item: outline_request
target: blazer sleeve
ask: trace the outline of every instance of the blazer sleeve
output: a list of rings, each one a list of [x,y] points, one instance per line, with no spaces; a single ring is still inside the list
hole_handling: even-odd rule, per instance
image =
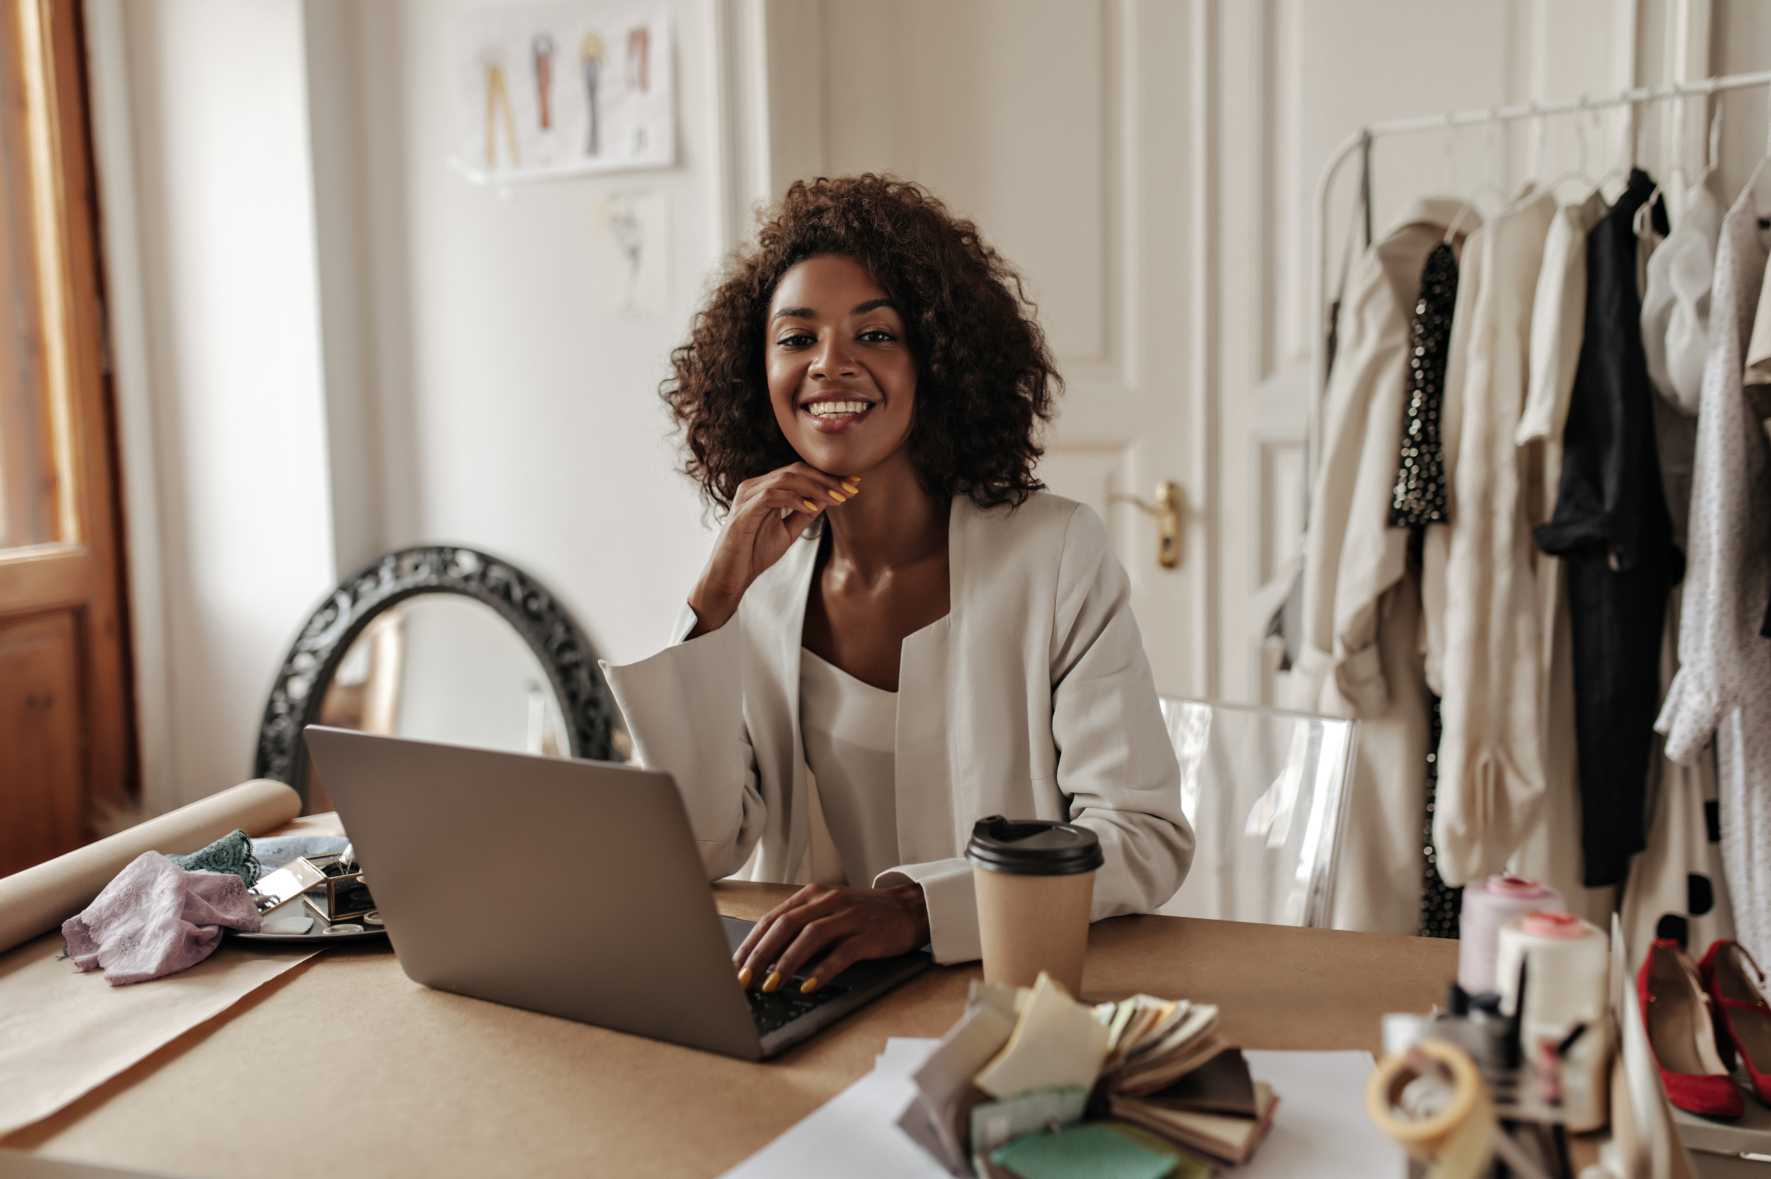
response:
[[[1096,878],[1091,919],[1151,911],[1168,901],[1183,882],[1193,857],[1194,834],[1181,806],[1179,765],[1162,716],[1141,635],[1131,609],[1129,577],[1110,547],[1104,525],[1091,509],[1080,505],[1070,518],[1060,562],[1051,648],[1052,733],[1058,754],[1057,785],[1069,803],[1070,820],[1097,833],[1106,859]]]
[[[625,719],[639,766],[669,772],[675,781],[710,880],[730,875],[743,865],[761,835],[766,817],[766,804],[759,789],[756,759],[743,714],[740,620],[735,616],[719,629],[683,642],[696,621],[692,609],[685,606],[670,647],[645,660],[621,666],[600,665]]]

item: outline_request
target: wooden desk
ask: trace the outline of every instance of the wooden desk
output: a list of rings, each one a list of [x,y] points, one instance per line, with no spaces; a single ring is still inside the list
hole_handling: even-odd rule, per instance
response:
[[[742,1062],[423,988],[406,980],[389,949],[336,946],[264,987],[53,1117],[9,1136],[3,1145],[55,1156],[198,1176],[493,1175],[714,1176],[742,1160],[866,1072],[890,1036],[938,1037],[958,1018],[977,967],[937,968],[768,1064]],[[1226,1037],[1248,1048],[1378,1049],[1382,1012],[1428,1010],[1456,970],[1456,942],[1146,916],[1106,920],[1092,929],[1083,998],[1098,1000],[1140,992],[1218,1003]],[[793,890],[782,886],[722,882],[715,890],[721,912],[754,919]]]

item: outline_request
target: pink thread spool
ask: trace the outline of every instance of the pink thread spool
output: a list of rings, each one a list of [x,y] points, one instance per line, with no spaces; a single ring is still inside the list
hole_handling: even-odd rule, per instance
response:
[[[1536,911],[1559,912],[1567,908],[1559,891],[1527,878],[1510,875],[1497,875],[1464,890],[1460,917],[1458,983],[1469,994],[1496,991],[1496,966],[1500,929],[1507,922]]]

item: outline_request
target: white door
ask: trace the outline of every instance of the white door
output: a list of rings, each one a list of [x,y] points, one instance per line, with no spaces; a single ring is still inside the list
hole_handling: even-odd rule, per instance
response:
[[[1481,5],[1380,0],[769,0],[733,9],[734,44],[749,36],[766,63],[766,100],[739,98],[769,110],[757,186],[778,194],[793,177],[886,170],[927,184],[1021,269],[1069,386],[1040,474],[1055,491],[1090,504],[1105,518],[1133,582],[1135,608],[1162,693],[1258,702],[1270,700],[1276,651],[1260,642],[1255,596],[1295,554],[1304,520],[1304,443],[1308,418],[1316,175],[1334,147],[1366,121],[1601,91],[1706,70],[1711,7],[1707,0],[1518,0]],[[1459,192],[1516,184],[1534,155],[1535,129],[1518,127],[1501,134],[1424,135],[1380,145],[1375,159],[1374,219],[1380,232],[1410,198],[1449,184]],[[1158,565],[1156,521],[1121,496],[1152,501],[1157,483],[1179,483],[1185,504],[1178,568]],[[1616,162],[1619,119],[1587,130],[1594,172]],[[1551,166],[1573,167],[1575,139],[1566,120],[1550,130]],[[1346,169],[1330,224],[1339,260],[1354,169]]]

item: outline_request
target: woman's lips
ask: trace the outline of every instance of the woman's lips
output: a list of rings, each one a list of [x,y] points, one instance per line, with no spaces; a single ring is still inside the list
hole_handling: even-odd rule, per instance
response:
[[[876,403],[858,399],[846,400],[831,399],[807,403],[801,406],[801,412],[811,419],[812,424],[819,432],[829,434],[845,432],[855,428],[864,421]]]

